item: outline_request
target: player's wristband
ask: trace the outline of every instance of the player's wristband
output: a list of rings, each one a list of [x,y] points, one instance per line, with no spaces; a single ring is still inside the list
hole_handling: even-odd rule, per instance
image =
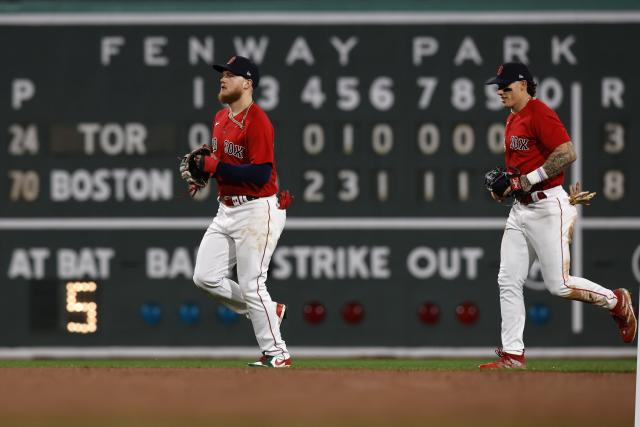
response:
[[[533,185],[537,184],[549,178],[546,172],[543,167],[539,167],[539,168],[527,174],[526,176],[530,184]]]

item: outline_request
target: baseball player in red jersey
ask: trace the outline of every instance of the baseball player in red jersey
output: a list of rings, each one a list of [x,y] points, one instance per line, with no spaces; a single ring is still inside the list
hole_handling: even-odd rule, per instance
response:
[[[219,100],[228,106],[217,112],[212,124],[212,155],[204,157],[197,163],[217,181],[219,208],[215,218],[205,233],[198,250],[193,279],[196,285],[209,293],[217,300],[236,312],[246,315],[251,321],[263,357],[248,366],[278,368],[292,366],[291,358],[280,332],[280,326],[286,307],[273,301],[265,285],[270,260],[285,225],[286,206],[277,199],[276,166],[274,159],[274,129],[266,113],[253,101],[253,91],[260,81],[258,67],[246,57],[234,56],[225,64],[212,66],[221,74]],[[232,277],[234,267],[237,267],[237,283]]]
[[[505,157],[507,169],[517,177],[503,194],[492,193],[492,197],[499,202],[512,193],[517,195],[506,224],[501,245],[501,260],[498,278],[502,323],[501,332],[502,347],[496,351],[499,357],[497,361],[481,365],[481,369],[525,368],[523,333],[526,316],[523,295],[523,287],[534,259],[539,260],[545,285],[550,293],[569,299],[586,302],[609,310],[618,326],[624,342],[632,342],[636,336],[637,322],[628,290],[620,288],[613,291],[586,279],[570,275],[570,243],[577,212],[563,188],[564,170],[577,158],[567,131],[555,112],[535,97],[536,86],[528,69],[523,63],[504,63],[498,70],[497,75],[485,83],[496,86],[504,107],[512,109],[505,126]]]

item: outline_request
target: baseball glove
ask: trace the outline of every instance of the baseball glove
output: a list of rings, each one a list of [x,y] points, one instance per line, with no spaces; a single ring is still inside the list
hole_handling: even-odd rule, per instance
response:
[[[194,197],[198,190],[207,186],[210,177],[209,173],[204,171],[204,158],[212,154],[211,148],[205,144],[202,146],[195,149],[181,158],[179,166],[179,170],[182,178],[187,182],[189,194]]]
[[[518,197],[524,194],[524,192],[521,187],[519,178],[520,174],[518,170],[512,169],[506,169],[499,167],[497,167],[485,173],[485,178],[484,183],[487,190],[493,193],[500,198],[505,197],[505,192],[509,189],[513,191],[506,196],[514,196]]]
[[[590,201],[594,198],[597,193],[593,192],[585,191],[581,191],[580,182],[577,182],[575,186],[570,185],[569,190],[570,188],[569,195],[569,200],[572,205],[590,205]]]

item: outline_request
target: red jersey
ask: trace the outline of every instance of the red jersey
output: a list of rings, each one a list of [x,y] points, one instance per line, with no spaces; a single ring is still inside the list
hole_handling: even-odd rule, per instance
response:
[[[249,182],[241,183],[233,183],[225,182],[223,178],[215,176],[218,186],[218,196],[249,196],[264,197],[274,195],[278,190],[276,180],[277,173],[274,158],[274,129],[267,115],[257,104],[254,103],[231,119],[229,109],[225,108],[217,112],[212,123],[212,149],[221,162],[237,165],[248,164],[263,164],[268,163],[272,165],[272,171],[268,182],[261,186]]]
[[[553,150],[562,144],[571,140],[568,133],[556,113],[540,100],[531,99],[522,110],[517,113],[511,113],[507,118],[505,130],[505,162],[507,167],[518,169],[522,175],[526,174],[542,166]],[[543,190],[564,184],[564,172],[561,173],[534,186],[534,190]]]

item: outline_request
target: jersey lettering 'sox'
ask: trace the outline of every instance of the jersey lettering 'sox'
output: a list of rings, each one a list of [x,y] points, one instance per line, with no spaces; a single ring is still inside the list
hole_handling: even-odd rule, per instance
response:
[[[230,141],[226,140],[224,142],[224,152],[229,155],[233,156],[239,159],[243,159],[245,150],[245,147],[237,145]]]
[[[515,136],[511,136],[511,141],[510,148],[511,150],[524,151],[528,151],[529,149],[528,145],[529,141],[527,138],[523,138]]]

